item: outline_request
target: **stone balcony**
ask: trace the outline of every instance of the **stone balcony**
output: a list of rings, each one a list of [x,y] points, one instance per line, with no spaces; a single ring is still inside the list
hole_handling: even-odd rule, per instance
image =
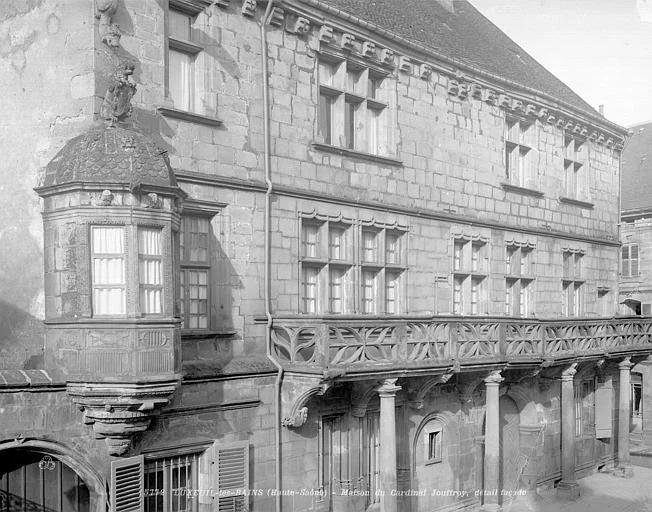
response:
[[[609,358],[623,355],[644,356],[652,353],[652,318],[560,319],[548,320],[495,317],[369,317],[325,316],[321,317],[291,316],[274,318],[271,338],[272,354],[286,371],[309,374],[320,374],[325,377],[354,378],[395,375],[412,375],[470,371],[499,366],[513,369],[555,365],[570,361]]]

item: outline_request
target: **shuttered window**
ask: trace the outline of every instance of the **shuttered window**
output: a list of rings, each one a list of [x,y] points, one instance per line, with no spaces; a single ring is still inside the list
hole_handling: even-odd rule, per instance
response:
[[[595,426],[596,438],[612,438],[612,424],[613,390],[611,386],[601,385],[596,389],[595,398]]]
[[[198,486],[197,477],[199,454],[195,453],[156,459],[147,462],[145,466],[145,512],[197,512],[197,496],[195,492]]]
[[[249,443],[245,441],[215,447],[217,472],[218,512],[244,512],[248,510],[249,469]]]
[[[130,457],[130,458],[111,461],[110,512],[143,512],[144,498],[142,490],[143,490],[144,477],[143,456]]]

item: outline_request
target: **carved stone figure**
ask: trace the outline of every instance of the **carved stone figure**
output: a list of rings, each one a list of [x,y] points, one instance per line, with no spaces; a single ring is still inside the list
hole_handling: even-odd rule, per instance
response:
[[[118,69],[114,75],[107,91],[105,95],[103,104],[101,108],[101,116],[112,125],[116,122],[123,120],[131,114],[132,110],[131,100],[135,93],[136,89],[136,85],[132,78],[135,66],[132,62],[126,61],[122,61]]]
[[[121,32],[118,25],[110,21],[117,10],[118,4],[118,0],[97,0],[97,16],[100,20],[99,25],[99,32],[102,42],[111,47],[118,47],[121,36]]]

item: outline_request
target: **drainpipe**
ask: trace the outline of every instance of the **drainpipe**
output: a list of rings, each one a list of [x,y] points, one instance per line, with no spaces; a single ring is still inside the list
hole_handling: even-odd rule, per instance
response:
[[[264,219],[264,296],[266,321],[265,342],[268,359],[274,364],[278,371],[275,382],[275,483],[277,491],[281,491],[281,388],[284,370],[272,355],[271,346],[271,334],[272,324],[270,283],[271,273],[271,197],[273,190],[273,184],[271,180],[271,151],[269,88],[267,48],[267,25],[275,0],[269,0],[264,14],[260,22],[263,96],[264,138],[264,167],[265,181],[267,188],[265,194]],[[275,512],[281,512],[282,508],[281,492],[277,492],[275,497]]]

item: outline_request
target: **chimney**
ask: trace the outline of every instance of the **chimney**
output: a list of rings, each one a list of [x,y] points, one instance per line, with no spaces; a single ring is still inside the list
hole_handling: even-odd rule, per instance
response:
[[[450,13],[454,13],[454,0],[434,0]]]
[[[604,104],[600,104],[599,107],[599,111],[600,115],[604,117]]]

